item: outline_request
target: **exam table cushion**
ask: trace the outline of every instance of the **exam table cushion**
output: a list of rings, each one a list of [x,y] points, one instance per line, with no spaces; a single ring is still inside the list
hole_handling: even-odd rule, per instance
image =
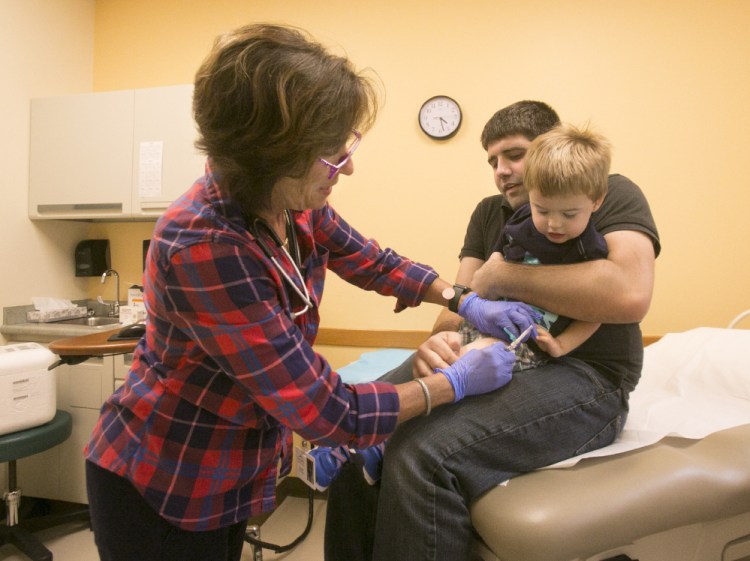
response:
[[[654,445],[618,455],[587,459],[569,468],[537,471],[517,477],[487,493],[472,505],[471,514],[473,525],[488,547],[502,560],[543,561],[581,559],[612,549],[656,533],[692,524],[723,519],[750,511],[750,424],[713,433],[699,441],[671,436]]]
[[[376,379],[400,365],[409,357],[414,353],[410,350],[389,348],[363,353],[357,360],[338,369],[337,372],[344,382],[351,384],[368,382]]]

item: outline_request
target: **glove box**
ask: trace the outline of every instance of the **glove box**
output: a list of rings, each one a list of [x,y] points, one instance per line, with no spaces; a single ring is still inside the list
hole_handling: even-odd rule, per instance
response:
[[[56,391],[55,374],[47,368],[55,361],[56,356],[43,346],[36,343],[18,343],[0,346],[0,435],[11,433],[44,424],[52,420],[56,412]]]

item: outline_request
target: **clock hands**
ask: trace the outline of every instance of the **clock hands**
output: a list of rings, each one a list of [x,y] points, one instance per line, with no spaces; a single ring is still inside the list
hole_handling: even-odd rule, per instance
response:
[[[442,116],[434,116],[436,117],[432,117],[439,122],[441,130],[445,130],[445,125],[449,124],[448,123]]]

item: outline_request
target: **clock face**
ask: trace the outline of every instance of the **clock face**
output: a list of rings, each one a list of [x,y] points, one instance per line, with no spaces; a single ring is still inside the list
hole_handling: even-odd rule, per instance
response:
[[[429,136],[436,139],[447,139],[455,135],[461,125],[462,117],[461,109],[456,101],[449,97],[440,95],[432,97],[425,102],[420,109],[419,114],[419,123],[422,130]]]

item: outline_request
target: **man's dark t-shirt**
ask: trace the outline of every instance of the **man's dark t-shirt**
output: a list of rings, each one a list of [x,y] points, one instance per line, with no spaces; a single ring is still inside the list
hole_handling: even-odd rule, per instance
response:
[[[642,335],[639,324],[604,324],[585,342],[566,356],[587,362],[618,385],[622,385],[629,391],[634,388],[640,376],[643,358]],[[643,232],[651,238],[656,256],[660,254],[660,243],[657,229],[648,203],[639,187],[622,175],[610,175],[608,183],[608,192],[602,205],[592,216],[596,230],[603,235],[614,231],[631,230]],[[501,195],[484,198],[473,212],[466,234],[464,244],[459,257],[472,257],[487,261],[499,239],[504,225],[514,212]]]

